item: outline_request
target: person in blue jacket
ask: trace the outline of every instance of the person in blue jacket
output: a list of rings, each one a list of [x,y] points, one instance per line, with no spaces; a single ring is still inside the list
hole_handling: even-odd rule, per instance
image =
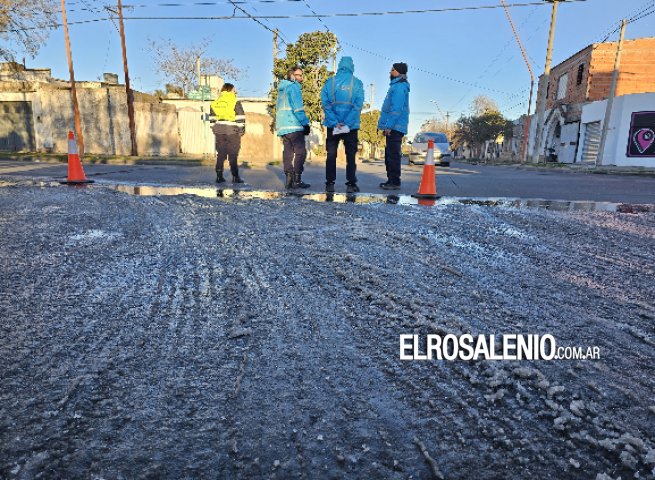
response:
[[[386,138],[385,159],[385,164],[387,175],[387,182],[381,183],[380,188],[387,190],[400,190],[401,162],[401,149],[403,136],[407,134],[409,118],[409,96],[410,86],[407,79],[408,67],[406,63],[394,63],[390,73],[390,87],[384,101],[377,128],[382,131]]]
[[[336,178],[336,161],[339,142],[343,141],[346,153],[347,166],[346,170],[347,184],[347,193],[353,193],[361,191],[357,185],[356,168],[356,156],[358,145],[358,131],[360,127],[360,117],[364,99],[364,90],[362,81],[354,76],[354,64],[351,57],[345,56],[340,61],[337,73],[326,81],[321,91],[321,101],[325,118],[323,124],[327,129],[326,148],[327,152],[326,167],[326,192],[334,192],[334,186]]]
[[[303,172],[307,153],[304,137],[310,134],[310,123],[304,109],[301,86],[303,79],[303,73],[300,67],[295,66],[288,70],[287,79],[282,80],[278,86],[278,94],[276,106],[276,134],[282,138],[283,144],[283,162],[286,179],[285,188],[310,188],[309,184],[303,182],[301,177]]]

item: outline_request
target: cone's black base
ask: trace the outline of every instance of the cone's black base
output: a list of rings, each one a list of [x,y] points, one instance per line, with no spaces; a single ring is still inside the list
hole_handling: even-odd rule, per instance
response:
[[[440,195],[424,194],[413,194],[410,196],[414,198],[425,199],[440,199],[441,197]]]
[[[87,179],[88,180],[78,181],[61,181],[58,183],[65,185],[78,185],[83,184],[96,183],[94,182],[96,181]]]

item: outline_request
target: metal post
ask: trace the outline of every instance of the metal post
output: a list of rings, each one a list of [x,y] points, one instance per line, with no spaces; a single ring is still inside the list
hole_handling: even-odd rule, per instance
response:
[[[371,83],[370,86],[370,110],[372,111],[374,110],[375,96],[375,90],[374,83]]]
[[[552,52],[555,28],[558,8],[558,0],[551,0],[553,4],[550,29],[546,58],[546,62],[543,76],[538,90],[537,117],[537,127],[534,148],[532,156],[532,163],[539,163],[541,151],[541,137],[543,133],[546,101],[546,93],[549,83],[550,72],[551,68]]]
[[[84,142],[77,96],[72,56],[71,52],[69,35],[65,4],[65,0],[61,0],[62,19],[64,28],[65,40],[68,62],[71,87],[71,94],[75,120],[75,125],[77,141],[80,156],[84,154]]]
[[[128,64],[126,52],[126,45],[121,0],[118,0],[117,4],[118,8],[120,35],[121,39],[124,70],[126,92],[130,135],[131,147],[131,156],[137,156],[137,145],[135,127],[135,118],[133,102],[133,93],[130,87]]]
[[[621,25],[620,36],[616,54],[612,81],[605,114],[599,150],[596,160],[595,165],[603,165],[604,151],[614,100],[617,86],[620,67],[621,57],[627,21],[624,18]]]

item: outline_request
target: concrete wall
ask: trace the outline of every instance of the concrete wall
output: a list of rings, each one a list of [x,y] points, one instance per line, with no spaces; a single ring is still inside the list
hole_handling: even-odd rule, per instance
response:
[[[102,88],[77,88],[77,94],[80,111],[86,153],[114,155],[130,155],[131,148],[127,110],[126,93],[122,86]],[[67,153],[67,134],[69,130],[75,131],[70,89],[41,83],[35,90],[21,93],[4,91],[0,93],[0,102],[22,100],[31,102],[33,112],[36,152],[52,151],[62,153]],[[150,102],[148,96],[135,95],[135,119],[138,151],[139,155],[175,155],[179,153],[179,143],[177,131],[177,119],[174,107]]]
[[[655,158],[636,158],[627,156],[627,150],[633,113],[643,111],[655,111],[655,93],[646,93],[623,96],[615,98],[608,130],[608,134],[603,157],[603,165],[655,167]],[[586,124],[600,121],[602,127],[606,110],[607,100],[590,103],[583,107],[582,120],[582,126],[580,134],[580,145],[584,145],[586,130]],[[581,161],[582,148],[578,148],[577,161]]]

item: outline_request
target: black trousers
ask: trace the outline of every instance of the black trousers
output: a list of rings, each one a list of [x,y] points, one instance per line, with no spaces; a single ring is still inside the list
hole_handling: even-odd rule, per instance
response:
[[[333,129],[329,127],[327,131],[326,148],[327,152],[326,167],[326,183],[334,183],[336,179],[336,164],[339,142],[343,141],[345,149],[347,162],[346,171],[347,182],[353,184],[357,184],[356,172],[357,168],[356,163],[356,157],[358,145],[358,130],[352,130],[346,134],[333,135]]]
[[[401,167],[401,163],[402,151],[401,153],[402,140],[404,135],[402,132],[391,130],[390,134],[386,136],[385,163],[388,181],[393,184],[400,185]]]
[[[217,174],[223,172],[225,159],[229,159],[230,171],[233,176],[239,176],[238,163],[238,156],[241,145],[241,136],[237,133],[232,134],[221,134],[215,135],[216,157],[216,170]]]
[[[284,173],[290,173],[301,174],[304,170],[304,165],[307,154],[305,142],[305,136],[303,131],[297,131],[282,136],[283,146],[283,157]]]

